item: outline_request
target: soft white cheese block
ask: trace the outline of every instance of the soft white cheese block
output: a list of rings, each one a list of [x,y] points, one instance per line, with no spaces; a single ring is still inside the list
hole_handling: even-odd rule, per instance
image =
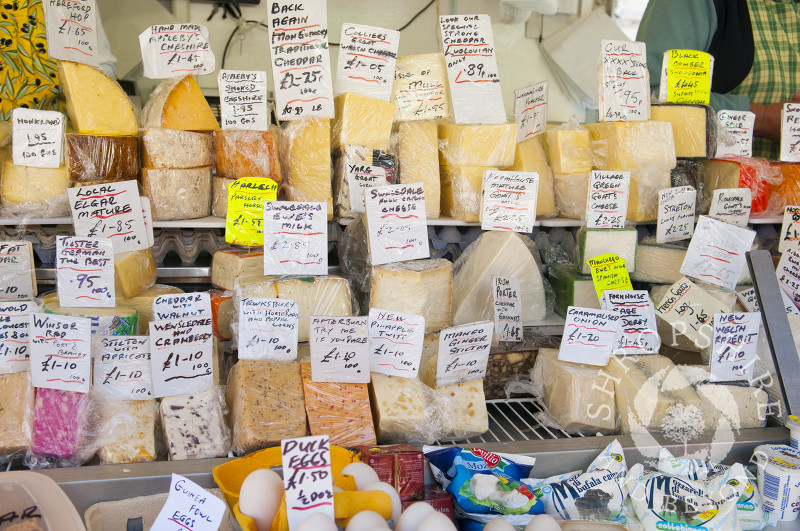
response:
[[[616,405],[620,418],[620,432],[626,434],[645,430],[658,432],[669,415],[678,413],[674,410],[670,411],[674,406],[695,407],[699,410],[701,401],[697,394],[682,373],[668,358],[658,355],[646,355],[644,356],[612,356],[608,365],[605,369],[610,376],[607,386],[613,381]]]
[[[626,267],[629,273],[635,272],[636,268],[638,233],[634,227],[626,227],[622,229],[588,229],[582,226],[577,235],[577,266],[582,274],[591,274],[591,269],[585,261],[600,255],[612,253],[624,259]]]
[[[484,233],[467,248],[453,265],[452,323],[456,325],[494,319],[492,276],[498,276],[518,279],[521,285],[522,319],[525,326],[532,325],[542,320],[546,313],[545,295],[540,270],[533,253],[539,254],[534,243],[531,239],[513,232],[503,231],[490,231]]]
[[[731,306],[727,305],[704,290],[685,277],[683,278],[671,286],[656,305],[656,315],[658,331],[664,345],[683,350],[699,352],[711,345],[713,338],[713,314],[730,312]]]
[[[369,387],[371,403],[378,442],[382,444],[391,443],[403,443],[425,437],[431,433],[432,427],[433,412],[429,405],[431,398],[431,391],[419,378],[405,378],[386,375],[378,373],[372,373]]]
[[[717,299],[725,305],[733,309],[738,301],[737,296],[735,291],[722,287],[700,281],[694,281],[696,286],[703,289],[710,295]],[[655,302],[660,302],[663,297],[669,292],[671,285],[656,285],[651,288],[650,293],[651,299]]]
[[[700,383],[709,381],[710,377],[710,367],[706,365],[688,365],[680,364],[676,366],[684,376],[690,384],[694,386]]]
[[[155,400],[133,401],[110,400],[103,404],[102,411],[105,429],[103,438],[104,444],[97,452],[102,464],[108,464],[129,463],[155,461],[156,455],[155,428],[158,408]]]
[[[766,406],[769,399],[767,393],[763,390],[755,387],[717,384],[709,383],[696,386],[697,393],[701,400],[701,410],[707,422],[706,429],[732,429],[764,427],[766,422]]]
[[[414,315],[422,315],[425,319],[425,332],[429,333],[437,331],[450,325],[452,282],[452,263],[445,259],[433,259],[429,260],[417,260],[374,266],[372,272],[370,298],[370,308],[374,308],[399,312]]]
[[[191,168],[205,166],[210,166],[214,164],[214,153],[212,137],[209,133],[200,133],[180,130],[155,127],[146,129],[142,137],[143,155],[144,155],[143,166],[149,168]]]
[[[170,460],[179,460],[220,457],[226,454],[230,446],[229,434],[224,417],[220,398],[216,390],[212,389],[188,395],[179,395],[163,398],[161,402],[161,420]]]
[[[639,244],[637,248],[637,268],[631,275],[632,280],[651,283],[666,284],[672,284],[678,281],[683,275],[679,272],[686,255],[686,249],[678,247],[664,246],[645,244]]]

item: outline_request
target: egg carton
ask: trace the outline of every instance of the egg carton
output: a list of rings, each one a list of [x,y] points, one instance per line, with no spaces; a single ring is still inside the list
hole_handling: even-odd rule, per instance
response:
[[[30,226],[4,226],[0,227],[0,237],[3,241],[10,240],[22,240],[31,242],[35,255],[41,264],[54,264],[56,251],[56,236],[72,236],[74,233],[72,225],[60,225],[44,227],[45,226],[32,225]]]
[[[213,256],[214,252],[222,248],[228,247],[223,234],[215,229],[196,229],[192,230],[174,229],[155,229],[154,234],[154,244],[151,251],[157,264],[163,264],[169,253],[175,253],[183,264],[194,264],[198,262],[198,257],[203,253]]]
[[[465,249],[468,245],[477,239],[483,232],[480,227],[432,226],[428,226],[428,236],[433,248],[441,249],[450,244],[457,244],[461,250]]]

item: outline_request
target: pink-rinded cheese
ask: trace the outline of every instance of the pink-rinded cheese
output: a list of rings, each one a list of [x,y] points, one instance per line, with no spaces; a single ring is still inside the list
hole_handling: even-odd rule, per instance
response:
[[[36,393],[34,412],[33,443],[32,448],[33,454],[66,458],[73,456],[78,448],[85,429],[85,419],[88,407],[88,398],[86,394],[42,388],[37,388]]]

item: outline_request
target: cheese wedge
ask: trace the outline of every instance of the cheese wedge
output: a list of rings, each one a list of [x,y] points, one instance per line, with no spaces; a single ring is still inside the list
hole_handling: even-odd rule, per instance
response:
[[[440,169],[441,187],[441,212],[451,218],[467,222],[480,222],[483,182],[485,171],[498,169],[496,167],[462,166],[456,167],[441,165]]]
[[[508,171],[527,172],[534,172],[538,174],[539,184],[537,195],[536,218],[545,218],[557,216],[553,178],[553,172],[548,164],[542,142],[542,134],[517,143],[514,164],[504,169]]]
[[[284,174],[286,199],[292,201],[327,202],[327,220],[333,220],[333,209],[331,167],[331,136],[330,119],[310,119],[289,122],[285,124],[280,140],[281,146],[282,165]]]
[[[182,78],[164,79],[152,92],[142,111],[142,124],[143,128],[158,127],[191,131],[211,131],[219,129],[219,125],[208,103],[192,75],[188,75]]]
[[[257,131],[225,129],[214,131],[214,144],[216,153],[217,175],[227,178],[237,179],[244,177],[267,177],[279,183],[281,182],[281,170],[278,155],[276,133],[272,131]]]
[[[233,290],[237,283],[244,284],[266,281],[276,277],[264,274],[264,257],[263,252],[251,252],[245,249],[234,249],[224,249],[216,251],[212,259],[211,272],[211,282],[215,287],[227,290]]]
[[[70,211],[67,193],[69,185],[69,173],[65,164],[58,168],[42,168],[14,165],[10,159],[3,162],[3,170],[0,179],[0,203],[8,213],[18,215],[28,215],[36,217],[55,217],[68,215]]]
[[[337,149],[346,144],[360,145],[370,149],[387,150],[391,135],[392,125],[395,108],[392,103],[350,92],[338,95],[334,98],[335,112],[335,118],[332,129],[331,144],[332,149]]]
[[[431,390],[417,378],[405,378],[385,375],[378,373],[372,373],[369,386],[370,398],[377,437],[379,444],[402,443],[417,441],[430,435],[432,430],[431,421],[433,417],[429,405],[431,398]]]
[[[156,266],[149,248],[114,255],[115,287],[116,294],[129,298],[135,297],[154,285],[156,280]]]
[[[435,120],[423,120],[401,122],[398,127],[397,161],[399,174],[399,183],[404,184],[422,183],[424,190],[426,213],[427,218],[438,218],[440,214],[441,185],[439,171],[437,126]]]

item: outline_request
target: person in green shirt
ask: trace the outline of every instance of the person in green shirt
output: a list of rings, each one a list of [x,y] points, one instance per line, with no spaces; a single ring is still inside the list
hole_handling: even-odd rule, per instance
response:
[[[657,89],[660,81],[663,52],[672,49],[691,49],[705,51],[714,56],[710,105],[716,110],[752,111],[756,116],[754,134],[753,155],[777,161],[779,150],[781,109],[786,101],[800,102],[800,3],[794,0],[650,0],[644,13],[636,39],[646,43],[651,89]]]

